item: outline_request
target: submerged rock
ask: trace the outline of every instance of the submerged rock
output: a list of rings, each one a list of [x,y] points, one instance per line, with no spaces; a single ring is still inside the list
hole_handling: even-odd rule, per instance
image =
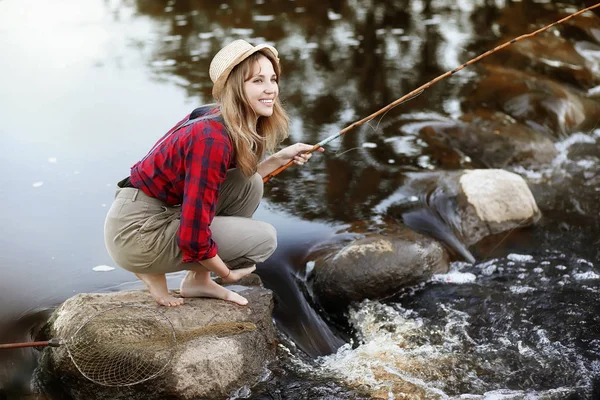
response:
[[[396,233],[388,235],[369,234],[342,247],[338,245],[326,246],[308,258],[316,261],[314,269],[313,291],[324,308],[332,310],[342,309],[351,303],[369,299],[382,299],[395,294],[405,287],[414,285],[427,280],[434,274],[447,272],[449,267],[449,258],[442,246],[434,240],[419,234],[405,227],[398,227]]]
[[[490,168],[503,168],[509,165],[537,165],[550,162],[557,154],[552,140],[544,134],[516,121],[512,117],[500,112],[495,112],[483,109],[478,109],[461,117],[461,121],[449,123],[433,123],[421,129],[420,134],[423,139],[428,142],[431,140],[444,141],[447,147],[458,149],[473,160],[473,163]]]
[[[600,74],[597,63],[592,57],[586,57],[586,53],[580,49],[594,44],[587,42],[573,43],[567,39],[548,34],[535,36],[518,42],[504,49],[503,52],[494,54],[487,62],[496,63],[522,70],[527,70],[539,73],[555,80],[567,83],[585,90],[600,84]],[[503,39],[501,43],[506,42],[511,39]]]
[[[581,130],[588,130],[593,128],[600,117],[600,103],[569,87],[538,75],[526,73],[518,70],[499,66],[485,65],[480,68],[483,75],[473,90],[469,90],[468,98],[464,103],[465,108],[469,110],[484,108],[495,110],[501,110],[515,119],[539,131],[552,135],[560,136]]]
[[[85,399],[223,399],[242,387],[253,386],[264,376],[267,364],[275,359],[275,332],[271,315],[273,304],[272,292],[260,286],[259,278],[254,275],[244,281],[247,286],[237,286],[249,301],[249,306],[239,306],[227,301],[206,298],[186,299],[186,303],[179,307],[158,307],[146,292],[140,291],[99,294],[79,294],[65,301],[55,312],[44,329],[48,337],[68,337],[90,317],[100,311],[121,305],[140,305],[155,309],[167,317],[172,324],[178,338],[177,347],[172,360],[165,372],[155,378],[136,385],[120,387],[102,386],[85,378],[71,361],[65,347],[44,349],[37,373],[36,385],[41,392],[51,393],[62,398]],[[127,328],[114,337],[115,343],[128,343]],[[141,360],[149,368],[155,361],[151,355]],[[128,374],[129,370],[116,370],[112,367],[105,370],[117,374]],[[135,308],[123,308],[124,312],[135,312]],[[121,352],[114,362],[120,362]],[[124,345],[126,349],[131,351],[131,345]]]

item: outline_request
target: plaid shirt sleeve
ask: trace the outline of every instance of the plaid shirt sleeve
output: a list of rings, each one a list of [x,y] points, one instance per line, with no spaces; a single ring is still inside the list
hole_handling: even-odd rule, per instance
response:
[[[183,263],[195,262],[214,257],[217,253],[217,246],[211,237],[210,225],[215,215],[221,185],[225,179],[231,156],[231,146],[227,138],[220,133],[215,124],[221,126],[216,122],[209,122],[203,125],[203,134],[197,136],[186,145],[184,161],[185,179],[181,209],[180,227],[178,233],[178,244],[183,253]]]

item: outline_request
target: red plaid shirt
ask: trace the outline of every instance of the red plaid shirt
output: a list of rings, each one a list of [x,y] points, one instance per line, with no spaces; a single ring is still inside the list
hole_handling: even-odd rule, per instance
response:
[[[233,166],[233,149],[220,114],[215,114],[219,109],[213,105],[198,108],[174,127],[156,143],[152,150],[140,161],[131,168],[131,184],[148,195],[161,200],[170,205],[181,205],[180,225],[177,236],[179,246],[183,253],[183,263],[195,262],[214,257],[217,253],[217,245],[211,238],[210,225],[215,215],[220,188],[226,176],[226,171]],[[204,117],[200,120],[178,128],[189,119],[194,119]]]

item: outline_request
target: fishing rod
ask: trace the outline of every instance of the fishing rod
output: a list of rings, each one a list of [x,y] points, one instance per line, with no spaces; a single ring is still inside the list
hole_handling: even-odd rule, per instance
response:
[[[410,100],[418,96],[431,86],[441,80],[490,55],[523,39],[532,37],[553,27],[577,16],[587,11],[600,7],[600,2],[594,5],[578,11],[568,16],[542,28],[530,33],[522,35],[483,53],[458,67],[443,74],[428,82],[398,99],[383,108],[360,120],[348,126],[337,133],[329,137],[314,145],[312,149],[303,154],[309,154],[315,151],[341,136],[347,132],[369,121],[402,103]],[[263,182],[268,182],[269,180],[283,171],[293,164],[293,159],[286,164],[278,168],[263,178]]]

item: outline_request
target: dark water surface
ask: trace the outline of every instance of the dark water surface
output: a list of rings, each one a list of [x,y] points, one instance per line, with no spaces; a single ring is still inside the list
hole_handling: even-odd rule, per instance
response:
[[[488,399],[600,397],[600,128],[600,22],[592,13],[547,35],[546,39],[491,58],[490,64],[528,74],[526,91],[502,82],[500,69],[469,68],[435,85],[422,95],[332,143],[304,168],[292,168],[270,182],[257,217],[273,224],[279,232],[279,250],[258,270],[266,285],[274,290],[277,304],[274,315],[289,351],[271,377],[258,387],[237,395],[257,399],[354,398],[400,398],[400,393],[435,399],[462,395]],[[100,273],[93,267],[115,266],[103,247],[103,220],[112,200],[114,185],[166,130],[196,106],[211,101],[208,68],[212,54],[235,38],[271,43],[279,49],[284,72],[280,91],[293,121],[289,142],[315,143],[394,101],[416,87],[501,42],[540,27],[582,7],[584,2],[518,1],[282,1],[106,0],[73,1],[0,0],[0,133],[2,140],[0,208],[0,268],[0,342],[28,341],[56,305],[76,293],[141,288],[132,275],[118,268]],[[412,174],[435,171],[502,166],[526,177],[544,216],[537,226],[488,239],[456,255],[457,261],[472,253],[476,263],[454,263],[452,272],[384,303],[365,301],[342,316],[349,323],[334,326],[312,299],[306,281],[307,254],[313,246],[349,231],[377,231],[389,207],[407,199],[403,186]],[[482,109],[504,114],[511,124],[528,127],[550,139],[556,154],[542,162],[501,161],[481,156],[486,146],[469,148],[434,133],[467,113],[483,116]],[[0,397],[25,398],[36,359],[35,349],[0,353]],[[567,98],[553,84],[565,85],[578,94]],[[175,274],[169,282],[176,288],[180,275]]]

